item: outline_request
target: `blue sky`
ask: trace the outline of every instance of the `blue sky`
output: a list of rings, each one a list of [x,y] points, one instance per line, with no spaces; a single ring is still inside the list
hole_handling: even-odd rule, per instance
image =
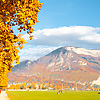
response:
[[[60,47],[67,46],[71,46],[80,47],[88,49],[100,49],[100,0],[38,0],[41,2],[39,3],[44,3],[42,8],[39,13],[38,16],[39,23],[37,23],[34,27],[35,31],[33,32],[34,38],[34,40],[30,41],[27,34],[22,32],[23,36],[27,42],[27,43],[24,47],[19,53],[21,59],[20,59],[21,61],[27,59],[35,60],[43,56]],[[14,27],[15,33],[17,33],[16,29]]]
[[[85,26],[100,27],[100,0],[39,0],[39,1],[44,3],[44,4],[38,16],[39,22],[40,23],[36,24],[35,28],[36,30],[39,29],[50,28],[54,28],[66,26],[74,26],[76,25],[81,26]]]

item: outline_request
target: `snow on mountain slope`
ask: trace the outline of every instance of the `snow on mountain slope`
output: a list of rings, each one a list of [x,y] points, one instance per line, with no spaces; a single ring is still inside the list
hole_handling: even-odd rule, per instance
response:
[[[71,50],[78,54],[90,55],[91,56],[96,57],[100,57],[100,50],[90,50],[82,48],[70,47],[64,47],[66,50],[71,51]]]
[[[93,81],[92,84],[92,85],[96,85],[94,84],[99,85],[100,85],[100,77],[99,75],[98,79]]]

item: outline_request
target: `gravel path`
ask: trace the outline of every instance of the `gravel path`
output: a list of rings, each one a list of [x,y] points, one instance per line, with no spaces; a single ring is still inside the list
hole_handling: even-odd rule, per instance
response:
[[[0,95],[0,100],[10,100],[8,97],[7,93],[5,92],[7,91],[2,91]]]

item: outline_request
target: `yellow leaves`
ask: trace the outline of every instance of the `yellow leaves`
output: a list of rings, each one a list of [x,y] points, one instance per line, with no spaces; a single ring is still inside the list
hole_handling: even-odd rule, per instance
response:
[[[17,13],[18,17],[17,16],[18,20],[17,18],[18,22],[18,24],[21,25],[23,24],[25,28],[19,28],[20,32],[22,31],[20,30],[25,30],[23,31],[27,30],[28,35],[30,32],[34,32],[31,30],[33,30],[33,26],[31,26],[36,24],[34,23],[39,21],[37,19],[37,15],[39,11],[39,10],[42,6],[42,3],[38,3],[40,2],[37,0],[29,0],[31,1],[27,0],[20,0],[23,2],[18,1],[17,6],[18,4],[17,8],[18,7]],[[20,4],[20,8],[19,6]]]
[[[1,0],[4,2],[6,0]]]
[[[16,61],[16,64],[19,63],[20,57],[18,56],[19,50],[23,48],[23,44],[26,44],[25,40],[23,39],[21,34],[15,35],[13,31],[12,26],[18,25],[18,29],[21,33],[22,30],[27,31],[27,32],[30,36],[30,40],[34,39],[32,34],[34,30],[33,28],[33,24],[34,26],[37,21],[38,23],[37,16],[37,15],[42,6],[42,3],[38,3],[40,2],[37,0],[1,0],[0,5],[0,87],[1,85],[6,86],[7,84],[8,79],[7,77],[7,73],[10,72],[10,71],[13,66],[13,61]]]
[[[30,37],[30,40],[34,39],[32,34]]]
[[[15,21],[17,25],[22,26],[22,25],[26,26],[23,28],[19,28],[20,33],[22,29],[23,30],[26,31],[27,29],[27,33],[29,33],[33,31],[29,31],[33,29],[33,26],[31,26],[36,24],[34,23],[39,21],[37,19],[37,15],[39,11],[39,10],[42,6],[42,3],[38,3],[40,2],[37,0],[14,0],[14,2],[13,1],[5,0],[7,3],[8,4],[0,4],[4,6],[1,10],[0,9],[1,13],[5,13],[3,15],[3,17],[7,19],[3,19],[4,21],[9,23],[10,19],[12,19],[12,21]],[[15,4],[13,3],[16,2],[18,3]],[[15,14],[15,17],[12,15]],[[9,7],[7,6],[10,5]],[[10,23],[9,26],[11,25]]]

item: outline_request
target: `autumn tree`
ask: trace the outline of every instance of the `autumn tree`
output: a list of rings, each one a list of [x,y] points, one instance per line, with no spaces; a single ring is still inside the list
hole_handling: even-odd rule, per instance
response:
[[[16,26],[16,24],[20,33],[22,30],[28,32],[26,33],[30,35],[30,40],[34,39],[33,38],[32,34],[34,30],[33,29],[33,24],[34,26],[37,21],[38,23],[37,16],[37,15],[40,10],[42,6],[42,3],[38,3],[40,2],[37,0],[0,0],[0,86],[7,86],[7,80],[8,82],[7,73],[10,72],[11,72],[11,68],[14,67],[13,64],[13,63],[15,60],[18,65],[20,58],[18,55],[19,50],[23,48],[23,44],[26,44],[25,40],[23,39],[21,34],[14,34],[14,32],[12,28],[12,26]]]

